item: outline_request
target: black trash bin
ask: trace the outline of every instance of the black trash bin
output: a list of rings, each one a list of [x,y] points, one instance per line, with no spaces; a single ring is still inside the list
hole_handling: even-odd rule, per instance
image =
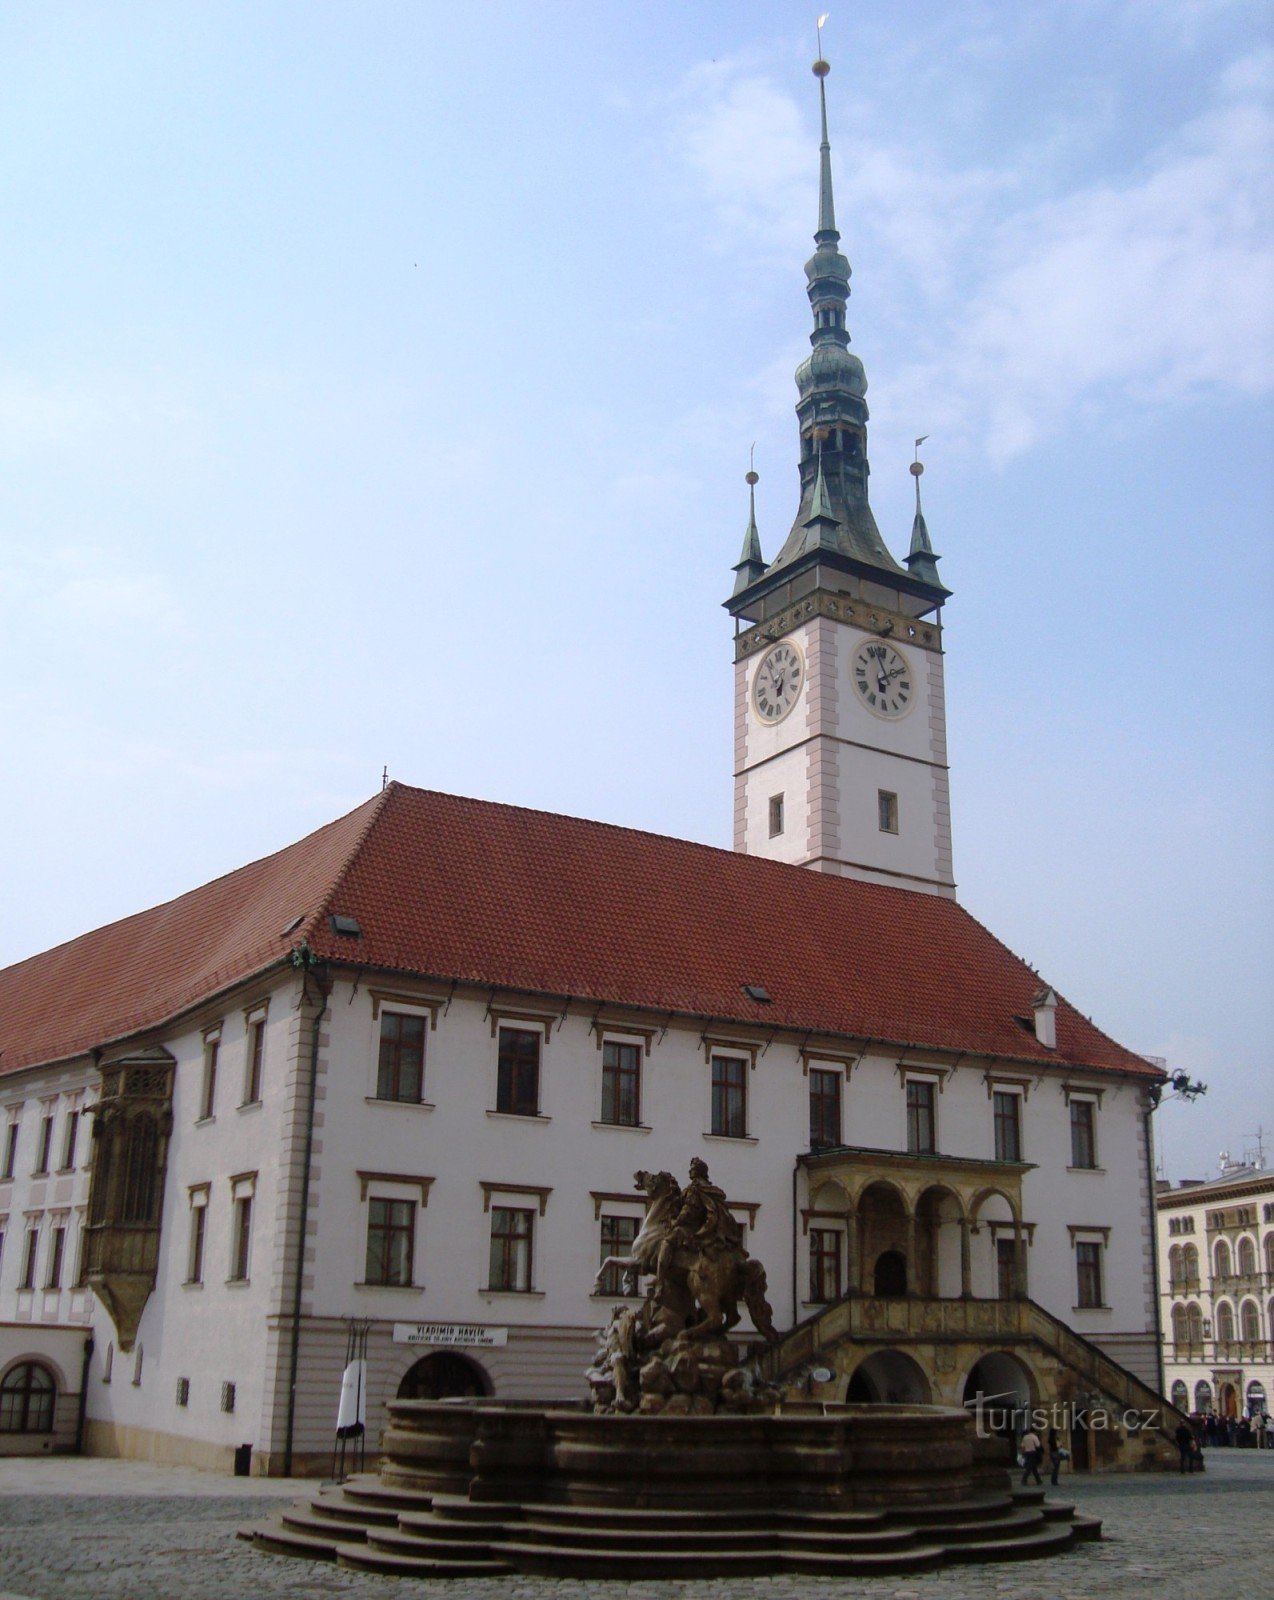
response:
[[[236,1448],[234,1454],[234,1476],[250,1476],[252,1448],[251,1444],[245,1443]]]

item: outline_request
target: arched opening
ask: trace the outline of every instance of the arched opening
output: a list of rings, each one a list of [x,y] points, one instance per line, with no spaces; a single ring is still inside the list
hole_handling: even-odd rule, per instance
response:
[[[1250,1418],[1258,1418],[1264,1415],[1267,1409],[1265,1386],[1259,1380],[1254,1380],[1248,1383],[1246,1394],[1247,1413]]]
[[[862,1286],[880,1295],[896,1296],[907,1293],[908,1219],[902,1195],[890,1184],[876,1180],[863,1189],[856,1208],[859,1243],[859,1258],[867,1276]],[[901,1263],[901,1286],[882,1289],[878,1284],[880,1259],[886,1255],[891,1256],[896,1263]],[[886,1268],[887,1281],[893,1285],[897,1280],[897,1265]]]
[[[436,1351],[416,1362],[404,1375],[398,1387],[397,1398],[404,1400],[437,1400],[451,1398],[481,1398],[492,1391],[484,1370],[476,1362],[450,1351]]]
[[[1200,1413],[1209,1412],[1213,1407],[1213,1392],[1210,1382],[1206,1380],[1199,1380],[1195,1386],[1195,1410]]]
[[[873,1278],[873,1292],[876,1298],[903,1298],[907,1292],[906,1260],[903,1254],[896,1250],[888,1250],[881,1253],[875,1262]]]
[[[1237,1270],[1240,1275],[1254,1275],[1257,1271],[1257,1259],[1255,1240],[1245,1235],[1238,1241],[1237,1252]]]
[[[1235,1322],[1233,1309],[1228,1301],[1222,1301],[1217,1305],[1215,1315],[1217,1340],[1224,1344],[1233,1343],[1235,1338]]]
[[[1172,1405],[1179,1410],[1187,1411],[1189,1407],[1189,1394],[1187,1385],[1184,1380],[1176,1379],[1171,1386],[1170,1398]]]
[[[1228,1243],[1224,1240],[1219,1240],[1215,1248],[1214,1259],[1214,1276],[1223,1278],[1231,1276],[1231,1254]]]
[[[1035,1406],[1035,1389],[1030,1372],[1017,1357],[1001,1351],[990,1351],[978,1358],[965,1381],[962,1398],[965,1407],[977,1415],[981,1431],[1014,1438],[1026,1414]]]
[[[1255,1300],[1249,1299],[1241,1303],[1239,1315],[1240,1337],[1246,1343],[1256,1344],[1260,1339],[1260,1317],[1259,1308]]]
[[[962,1209],[958,1198],[951,1190],[941,1186],[933,1186],[921,1195],[916,1207],[917,1221],[916,1233],[917,1279],[921,1294],[932,1297],[956,1298],[962,1293],[961,1247],[961,1225]]]
[[[924,1373],[914,1360],[900,1351],[884,1350],[867,1357],[855,1370],[849,1382],[846,1397],[851,1403],[921,1405],[930,1403],[930,1388]]]
[[[977,1298],[1016,1299],[1020,1282],[1025,1287],[1027,1238],[1021,1237],[1021,1262],[1018,1261],[1018,1239],[1013,1203],[1001,1190],[985,1190],[977,1196],[971,1209],[971,1257],[972,1291]]]
[[[1187,1286],[1197,1286],[1199,1278],[1199,1259],[1197,1247],[1193,1243],[1189,1243],[1184,1247],[1183,1262],[1186,1282]]]
[[[1184,1283],[1183,1252],[1181,1245],[1175,1243],[1168,1252],[1169,1280],[1169,1288],[1174,1291],[1181,1288]]]
[[[1238,1418],[1238,1392],[1236,1386],[1230,1382],[1226,1382],[1221,1385],[1220,1394],[1220,1414],[1227,1418]]]
[[[12,1366],[0,1382],[0,1433],[47,1433],[52,1431],[56,1399],[56,1383],[52,1373],[39,1362],[23,1361]]]
[[[1265,1236],[1263,1245],[1265,1261],[1265,1271],[1274,1279],[1274,1233],[1270,1233]]]
[[[1202,1344],[1204,1335],[1202,1311],[1198,1303],[1191,1303],[1187,1310],[1187,1327],[1188,1341],[1191,1345],[1198,1346]]]

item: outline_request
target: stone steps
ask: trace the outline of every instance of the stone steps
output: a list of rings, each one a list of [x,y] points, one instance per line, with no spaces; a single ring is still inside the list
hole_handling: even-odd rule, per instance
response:
[[[424,1578],[493,1577],[505,1575],[516,1569],[507,1561],[496,1559],[442,1559],[371,1550],[362,1545],[350,1544],[337,1546],[336,1563],[342,1568],[385,1575]]]

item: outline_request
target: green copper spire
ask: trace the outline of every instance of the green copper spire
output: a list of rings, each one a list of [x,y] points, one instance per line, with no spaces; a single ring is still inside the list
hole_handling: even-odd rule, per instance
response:
[[[806,265],[807,291],[815,324],[810,335],[811,353],[797,370],[801,500],[788,538],[770,570],[787,565],[809,551],[809,522],[816,513],[824,522],[817,545],[894,575],[904,572],[883,544],[868,502],[866,442],[866,378],[861,361],[850,350],[846,319],[852,269],[839,248],[840,235],[836,226],[825,86],[830,67],[821,57],[812,68],[819,81],[821,143],[819,161],[818,227],[814,237],[816,250]],[[835,538],[827,537],[826,523],[836,523]]]
[[[912,576],[946,593],[937,573],[936,564],[940,557],[934,552],[921,506],[920,478],[925,470],[918,458],[918,449],[928,436],[922,436],[915,441],[916,457],[909,469],[914,478],[916,501],[909,554],[906,559],[907,566]]]
[[[758,578],[764,574],[765,570],[755,512],[755,485],[760,476],[751,467],[745,478],[749,486],[749,521],[745,531],[741,556],[733,569],[737,574],[734,590],[735,594],[743,592]]]

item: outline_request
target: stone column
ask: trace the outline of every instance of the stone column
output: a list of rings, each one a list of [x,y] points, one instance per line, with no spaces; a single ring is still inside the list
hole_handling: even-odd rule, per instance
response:
[[[967,1299],[972,1296],[971,1279],[971,1249],[970,1224],[966,1216],[959,1219],[960,1239],[961,1297]]]
[[[914,1211],[909,1211],[906,1218],[906,1249],[905,1256],[906,1278],[906,1291],[909,1296],[914,1296],[919,1292],[916,1253],[917,1220]]]

